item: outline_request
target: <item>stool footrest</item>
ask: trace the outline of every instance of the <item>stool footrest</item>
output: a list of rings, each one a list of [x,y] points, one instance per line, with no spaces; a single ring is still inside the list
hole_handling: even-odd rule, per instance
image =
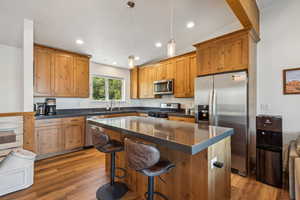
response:
[[[127,173],[126,169],[122,168],[120,168],[116,167],[115,170],[119,170],[123,172],[123,176],[118,176],[116,175],[114,176],[120,179],[125,179],[123,178],[127,177]]]

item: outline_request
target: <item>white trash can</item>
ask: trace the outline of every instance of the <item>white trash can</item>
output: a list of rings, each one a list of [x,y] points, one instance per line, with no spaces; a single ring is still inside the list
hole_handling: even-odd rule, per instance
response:
[[[17,149],[10,152],[5,159],[0,162],[0,196],[30,187],[33,183],[34,173],[34,161],[36,156],[37,155],[29,151],[22,149]]]

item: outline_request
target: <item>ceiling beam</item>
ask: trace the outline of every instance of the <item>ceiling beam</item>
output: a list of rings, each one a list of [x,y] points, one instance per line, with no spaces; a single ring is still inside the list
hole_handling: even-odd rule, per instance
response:
[[[253,34],[256,38],[258,42],[260,39],[260,13],[256,0],[226,0],[227,4],[229,5],[233,12],[239,20],[242,25],[246,28],[252,29]]]

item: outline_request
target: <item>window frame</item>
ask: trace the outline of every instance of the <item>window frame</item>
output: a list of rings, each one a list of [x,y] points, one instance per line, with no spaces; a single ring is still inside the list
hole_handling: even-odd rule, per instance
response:
[[[125,102],[125,86],[126,88],[125,80],[124,78],[109,76],[107,76],[94,74],[91,77],[91,95],[90,97],[92,101],[99,102],[108,102],[112,101],[119,102]],[[105,100],[97,100],[93,98],[93,79],[96,78],[103,78],[105,81]],[[119,100],[110,100],[109,97],[109,79],[118,80],[120,80],[122,82],[121,89],[121,99]]]

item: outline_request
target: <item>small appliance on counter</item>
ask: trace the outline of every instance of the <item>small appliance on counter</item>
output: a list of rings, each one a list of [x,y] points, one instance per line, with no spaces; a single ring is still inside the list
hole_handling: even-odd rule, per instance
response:
[[[34,104],[34,110],[36,113],[36,115],[46,115],[46,104],[44,103],[38,103]]]
[[[173,80],[162,80],[160,81],[154,81],[154,95],[161,95],[168,94],[172,94],[174,93],[173,88]]]
[[[282,187],[282,145],[283,147],[282,140],[282,120],[281,116],[273,116],[259,115],[256,120],[257,129],[256,142],[256,179],[264,183],[277,187]]]
[[[56,99],[54,98],[48,98],[45,100],[46,108],[46,115],[55,115],[56,113]]]

